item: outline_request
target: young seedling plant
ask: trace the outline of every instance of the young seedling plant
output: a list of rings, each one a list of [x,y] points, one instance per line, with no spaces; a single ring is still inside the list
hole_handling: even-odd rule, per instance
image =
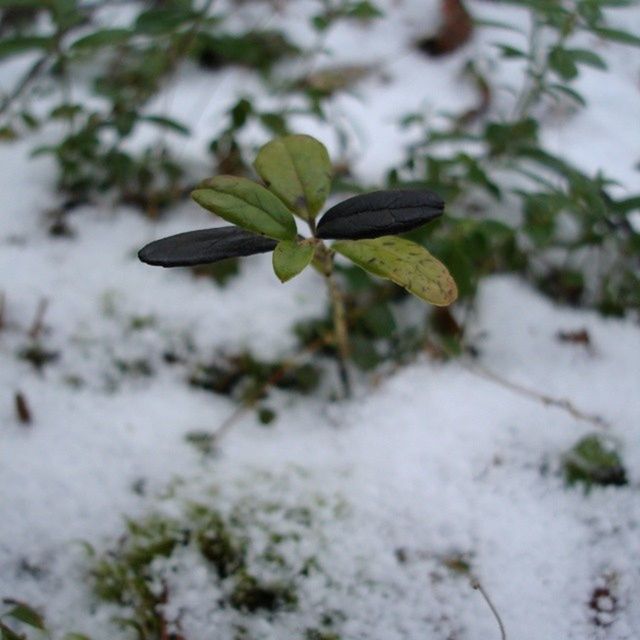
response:
[[[234,225],[191,231],[154,241],[140,250],[139,259],[147,264],[168,267],[189,266],[210,263],[229,258],[273,251],[273,270],[282,283],[290,280],[312,264],[325,278],[332,307],[335,343],[341,378],[347,396],[350,391],[348,371],[349,347],[344,301],[334,273],[334,258],[338,253],[372,274],[392,281],[426,302],[439,306],[450,305],[457,298],[457,287],[446,267],[421,246],[397,235],[419,227],[443,214],[444,203],[436,193],[426,190],[402,190],[378,191],[349,198],[331,208],[316,222],[331,189],[332,167],[328,152],[322,143],[307,135],[290,135],[274,139],[259,150],[254,166],[264,185],[243,177],[220,175],[204,181],[191,194],[198,204]],[[299,235],[294,215],[307,223],[310,236]],[[330,246],[326,240],[336,240]]]

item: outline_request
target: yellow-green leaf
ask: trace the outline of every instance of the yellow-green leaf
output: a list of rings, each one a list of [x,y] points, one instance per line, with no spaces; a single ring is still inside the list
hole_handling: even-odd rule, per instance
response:
[[[309,135],[290,135],[273,139],[260,149],[254,164],[256,170],[269,189],[285,202],[290,209],[305,220],[314,219],[324,204],[331,189],[332,167],[328,152],[322,143]]]
[[[295,220],[281,200],[262,186],[248,179],[239,177],[222,175],[204,181],[192,194],[193,199],[200,205],[224,219],[247,230],[280,240],[294,239],[296,232]]]
[[[335,242],[332,249],[350,259],[357,265],[375,275],[388,279],[401,286],[414,295],[436,306],[445,306],[451,304],[457,297],[457,288],[455,282],[444,265],[430,254],[424,247],[403,238],[392,236],[385,236],[373,239]]]
[[[297,275],[309,265],[314,255],[314,246],[309,242],[293,240],[295,241],[280,241],[273,252],[273,265],[274,271],[281,282],[285,282],[291,279]]]

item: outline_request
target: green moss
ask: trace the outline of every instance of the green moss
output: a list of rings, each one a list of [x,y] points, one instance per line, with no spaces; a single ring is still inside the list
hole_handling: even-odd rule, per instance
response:
[[[337,634],[330,632],[323,631],[316,629],[307,629],[305,633],[304,640],[341,640],[341,637]]]
[[[296,607],[298,599],[296,592],[293,586],[278,582],[262,583],[254,576],[248,573],[243,573],[238,576],[236,584],[229,598],[229,603],[236,609],[252,613],[262,609],[272,611],[285,608],[290,609]]]
[[[204,507],[195,507],[194,515],[203,521],[198,527],[195,537],[199,551],[206,560],[213,564],[220,578],[225,578],[245,567],[245,545],[235,537],[232,534],[222,518],[219,514]]]
[[[215,592],[219,593],[219,599],[209,605],[237,611],[246,616],[261,616],[273,621],[275,613],[291,611],[299,606],[297,583],[322,570],[320,559],[304,555],[303,543],[313,533],[317,510],[333,514],[336,503],[313,496],[304,504],[280,503],[271,496],[261,500],[248,493],[230,503],[222,499],[223,488],[215,487],[196,503],[181,499],[182,491],[179,483],[175,483],[162,499],[170,506],[171,517],[157,513],[142,519],[130,521],[115,547],[102,554],[96,554],[91,574],[94,592],[99,599],[118,608],[114,621],[142,640],[163,640],[167,622],[164,616],[165,607],[170,604],[172,580],[182,572],[200,564],[206,570],[203,575]],[[308,637],[320,640],[336,640],[337,636],[324,630],[333,628],[330,619],[319,611],[311,621]],[[268,474],[256,474],[252,482],[279,484]],[[238,621],[238,638],[245,637],[241,631],[241,617]]]
[[[210,264],[200,265],[192,267],[192,271],[196,277],[206,277],[211,279],[216,282],[219,286],[223,287],[230,281],[240,273],[239,261],[236,257]]]
[[[260,361],[248,352],[216,358],[213,363],[198,363],[190,375],[188,381],[191,386],[216,393],[233,396],[244,399],[262,395],[261,391],[265,385],[309,395],[318,385],[321,378],[321,371],[310,363],[290,368],[282,361]]]

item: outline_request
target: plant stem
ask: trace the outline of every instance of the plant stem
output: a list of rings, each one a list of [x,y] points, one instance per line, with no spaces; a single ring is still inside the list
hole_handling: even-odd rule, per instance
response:
[[[543,38],[545,25],[538,14],[536,9],[530,9],[532,22],[529,38],[529,42],[527,80],[515,107],[514,119],[519,120],[527,117],[531,109],[539,100],[545,89],[550,68],[550,50],[563,48],[567,40],[572,35],[577,17],[575,12],[569,15],[563,27],[559,29],[559,37],[553,46],[544,47]]]
[[[472,588],[479,591],[490,609],[498,624],[501,636],[501,640],[507,640],[507,636],[505,627],[501,618],[495,606],[486,591],[481,584],[477,578],[471,578],[471,584]]]
[[[340,379],[342,383],[345,398],[351,397],[351,389],[350,378],[348,369],[349,353],[348,331],[346,320],[346,314],[343,296],[334,274],[334,259],[332,251],[326,250],[324,261],[324,265],[323,274],[326,280],[332,308],[335,341]]]

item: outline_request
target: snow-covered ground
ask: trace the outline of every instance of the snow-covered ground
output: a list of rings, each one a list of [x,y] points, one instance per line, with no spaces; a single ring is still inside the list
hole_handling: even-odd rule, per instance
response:
[[[216,456],[204,457],[185,441],[186,433],[216,428],[235,408],[228,399],[188,387],[184,365],[164,362],[166,350],[210,356],[220,349],[248,348],[266,358],[289,354],[295,343],[289,329],[297,319],[317,316],[324,309],[316,274],[308,271],[284,286],[272,275],[269,255],[245,259],[240,276],[224,289],[182,271],[153,270],[136,261],[136,249],[152,239],[207,224],[206,214],[187,202],[156,223],[124,208],[86,207],[73,212],[74,239],[49,238],[42,216],[52,204],[53,167],[46,161],[29,159],[32,140],[0,146],[0,289],[5,303],[0,339],[0,596],[24,600],[44,612],[57,637],[72,629],[96,640],[130,637],[109,621],[121,612],[94,600],[88,576],[92,563],[81,542],[89,542],[100,555],[123,535],[125,517],[140,518],[155,511],[176,515],[188,500],[209,500],[224,513],[246,503],[253,518],[268,503],[311,509],[311,522],[283,552],[292,567],[313,554],[321,570],[296,577],[298,607],[271,616],[218,606],[222,587],[187,549],[162,569],[172,591],[166,618],[177,619],[186,640],[303,638],[306,629],[319,627],[322,612],[338,612],[330,630],[343,640],[486,639],[500,636],[494,618],[455,560],[464,560],[499,609],[510,639],[640,639],[640,330],[636,323],[555,306],[515,278],[494,277],[483,284],[469,334],[482,366],[517,384],[569,401],[587,413],[602,416],[623,457],[630,484],[585,492],[566,488],[561,472],[562,457],[577,440],[599,428],[480,376],[463,360],[440,364],[424,357],[381,381],[360,379],[354,400],[345,402],[275,393],[278,421],[266,428],[250,413],[226,436]],[[384,62],[385,79],[368,78],[353,95],[336,98],[333,108],[354,123],[361,146],[355,165],[360,176],[372,182],[401,155],[403,142],[394,123],[402,112],[426,108],[455,110],[474,101],[457,77],[465,52],[440,61],[427,60],[411,50],[410,41],[431,27],[435,2],[389,2],[389,18],[371,26],[339,26],[325,42],[337,62]],[[637,163],[640,61],[633,51],[609,44],[601,52],[611,64],[611,72],[587,71],[580,83],[590,107],[575,117],[550,122],[544,132],[550,145],[587,169],[605,168],[630,191],[638,190]],[[202,130],[182,151],[197,157],[216,125],[215,101],[193,70],[157,102],[180,117],[197,116]],[[17,354],[31,343],[27,334],[41,299],[48,300],[41,345],[59,356],[39,371]],[[241,94],[253,86],[244,73],[221,72],[215,91]],[[640,33],[640,8],[612,13],[612,20]],[[28,426],[17,421],[13,396],[19,390],[27,400],[34,420]],[[592,347],[558,341],[556,333],[585,328]],[[505,19],[507,10],[479,0],[469,5],[484,17]],[[269,27],[281,20],[302,38],[302,14],[269,17]],[[127,372],[123,362],[145,362],[150,374]],[[335,141],[317,127],[304,129],[335,149]],[[493,38],[484,33],[470,46],[484,52]],[[276,510],[271,526],[289,526]],[[259,537],[261,528],[249,517],[250,534]],[[509,19],[523,19],[518,10],[509,10]]]

